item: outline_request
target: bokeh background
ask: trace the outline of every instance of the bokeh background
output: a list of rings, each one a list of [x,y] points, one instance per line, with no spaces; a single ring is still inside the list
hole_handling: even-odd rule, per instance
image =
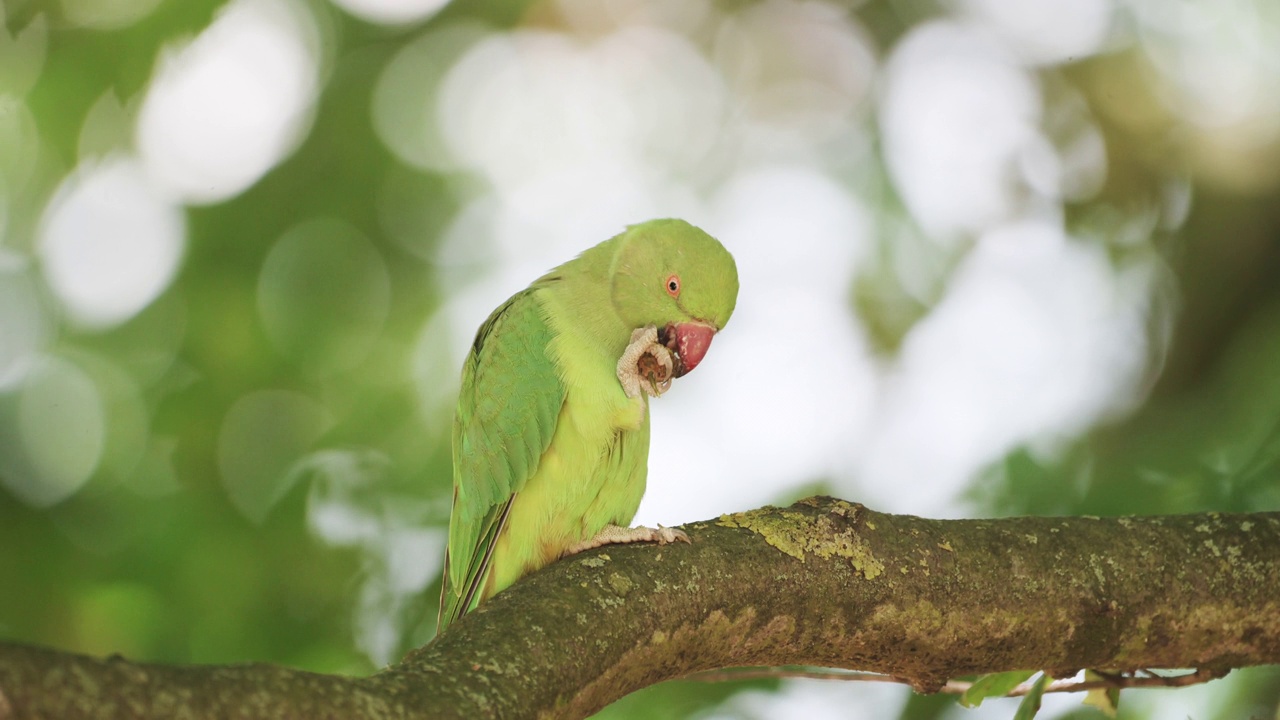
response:
[[[720,237],[738,259],[742,288],[737,314],[700,369],[655,403],[649,491],[637,520],[672,525],[824,491],[888,510],[934,516],[1277,510],[1280,502],[1280,6],[1272,0],[722,0],[4,0],[0,37],[0,636],[85,652],[181,663],[271,661],[321,671],[368,673],[433,635],[450,488],[449,430],[460,362],[474,330],[492,307],[548,268],[641,219],[679,215]],[[733,684],[666,683],[604,711],[603,718],[1009,718],[1015,701],[990,701],[976,711],[888,686],[798,681]],[[1192,690],[1126,692],[1120,717],[1277,718],[1280,673],[1264,667]],[[1049,698],[1041,717],[1099,717],[1075,696]]]

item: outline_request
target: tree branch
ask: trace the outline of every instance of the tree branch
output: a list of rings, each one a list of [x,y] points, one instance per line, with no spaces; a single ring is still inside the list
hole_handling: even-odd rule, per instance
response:
[[[646,685],[715,668],[764,665],[803,665],[856,669],[905,678],[919,691],[936,692],[957,675],[1041,668],[1060,678],[1086,667],[1124,673],[1155,667],[1200,668],[1215,675],[1232,668],[1280,662],[1280,513],[1210,514],[1144,518],[1012,518],[993,520],[934,520],[883,514],[838,500],[812,498],[785,509],[767,508],[685,526],[693,545],[605,547],[554,564],[501,593],[398,664],[368,678],[327,676],[271,666],[173,667],[97,658],[0,643],[0,718],[83,717],[137,718],[190,716],[379,718],[582,717]]]

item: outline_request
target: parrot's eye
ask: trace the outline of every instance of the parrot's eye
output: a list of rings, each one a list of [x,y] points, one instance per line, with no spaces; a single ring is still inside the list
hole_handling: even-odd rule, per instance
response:
[[[669,295],[673,297],[678,297],[680,290],[680,281],[677,275],[673,274],[666,280],[666,289]]]

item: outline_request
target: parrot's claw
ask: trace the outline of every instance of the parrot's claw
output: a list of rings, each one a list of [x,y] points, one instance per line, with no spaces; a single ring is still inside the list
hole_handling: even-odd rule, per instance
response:
[[[573,545],[563,553],[561,557],[567,557],[588,550],[610,544],[625,544],[637,542],[655,542],[660,545],[678,542],[691,543],[689,536],[679,529],[662,527],[655,528],[643,527],[624,527],[613,525],[607,525],[593,537]]]
[[[656,540],[659,545],[663,545],[678,542],[682,542],[688,544],[692,544],[691,540],[685,532],[676,528],[668,528],[659,524],[655,532],[658,536]]]
[[[628,398],[638,398],[642,392],[655,397],[664,393],[670,388],[675,372],[674,353],[659,341],[659,336],[656,328],[651,325],[633,330],[630,343],[624,351],[618,362],[616,370],[620,382]]]

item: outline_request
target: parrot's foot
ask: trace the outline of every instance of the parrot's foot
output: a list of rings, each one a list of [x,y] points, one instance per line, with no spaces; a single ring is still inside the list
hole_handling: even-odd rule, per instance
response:
[[[643,392],[651,396],[659,396],[669,389],[675,373],[676,356],[670,349],[660,342],[657,330],[653,325],[633,330],[630,342],[617,363],[617,375],[627,397],[636,398]]]
[[[624,544],[636,542],[655,542],[661,545],[677,542],[692,543],[687,534],[678,529],[661,527],[656,528],[642,527],[624,527],[613,525],[607,525],[593,537],[578,543],[564,552],[562,558],[588,550],[610,544]]]

